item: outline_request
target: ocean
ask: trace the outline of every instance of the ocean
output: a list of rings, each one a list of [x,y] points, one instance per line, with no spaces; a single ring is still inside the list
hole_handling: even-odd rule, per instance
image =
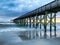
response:
[[[40,28],[36,28],[38,29],[34,28],[24,27],[22,27],[14,23],[0,23],[0,45],[20,45],[22,41],[23,43],[23,40],[18,36],[22,33],[20,32],[28,31],[36,31],[37,30],[39,38],[40,36],[39,37],[40,33]],[[57,23],[56,25],[57,29],[56,27],[57,31],[57,37],[60,37],[60,23]],[[47,34],[48,36],[46,37],[50,37],[50,33],[49,29],[50,29],[48,24],[47,29]],[[44,31],[43,25],[41,30],[42,36],[43,39]],[[54,31],[52,31],[52,37],[54,35]],[[32,33],[33,33],[34,32],[32,32]],[[33,36],[33,35],[32,34],[32,36]]]

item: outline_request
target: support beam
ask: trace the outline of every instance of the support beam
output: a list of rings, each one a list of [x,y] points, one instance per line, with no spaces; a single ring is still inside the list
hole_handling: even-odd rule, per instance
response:
[[[35,17],[33,17],[33,29],[35,26]]]
[[[28,28],[28,18],[26,18],[26,24]]]
[[[26,18],[24,18],[24,26],[26,26]]]
[[[42,19],[41,21],[42,16],[41,14],[39,18],[40,22],[40,39],[42,36],[41,30],[42,26],[41,28],[42,24],[41,26],[42,22],[41,24]]]
[[[20,21],[20,25],[22,25],[22,18]]]
[[[56,38],[56,13],[54,13],[54,32]]]
[[[31,16],[29,19],[29,26],[31,29]]]
[[[47,14],[49,13],[45,12],[44,19],[44,38],[48,37],[47,36],[46,31],[47,33]]]
[[[27,26],[27,18],[25,18],[26,28]]]
[[[24,19],[22,19],[22,26],[24,26]]]
[[[24,24],[26,27],[26,18],[24,18]]]
[[[38,28],[38,16],[36,14],[36,28]]]
[[[51,12],[50,19],[50,39],[52,36],[52,14]]]
[[[21,18],[19,23],[20,25],[21,23]]]
[[[42,16],[42,14],[39,18],[41,19],[39,19],[40,21],[40,28],[41,30],[41,26],[42,22],[41,24],[42,18],[41,20]]]

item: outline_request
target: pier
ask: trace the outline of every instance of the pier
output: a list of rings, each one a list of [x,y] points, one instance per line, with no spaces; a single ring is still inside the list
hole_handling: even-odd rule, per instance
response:
[[[50,30],[50,38],[52,38],[52,26],[54,29],[54,35],[56,38],[56,30],[57,32],[56,27],[56,13],[60,11],[60,0],[56,0],[54,1],[53,1],[49,3],[38,8],[27,13],[22,15],[19,17],[13,20],[14,22],[22,26],[28,27],[31,28],[36,28],[37,30],[38,26],[40,28],[39,32],[40,30],[40,37],[41,35],[41,28],[43,24],[44,30],[44,38],[48,37],[47,36],[47,26],[49,23],[50,28],[49,32]],[[36,29],[34,34],[32,34],[33,32],[34,31],[30,31],[30,33],[27,34],[31,34],[30,35],[32,39],[33,37],[31,35],[35,35],[36,32],[37,35],[37,32]],[[35,37],[36,39],[36,36]],[[29,31],[28,31],[28,32],[29,32]]]

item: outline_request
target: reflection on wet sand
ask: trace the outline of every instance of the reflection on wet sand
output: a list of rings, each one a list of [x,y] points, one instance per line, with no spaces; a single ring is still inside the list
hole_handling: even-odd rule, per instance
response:
[[[42,29],[40,34],[40,29],[39,28],[38,29],[35,29],[35,28],[20,27],[15,24],[0,24],[0,45],[28,45],[29,43],[31,45],[35,44],[35,45],[39,45],[41,43],[41,44],[43,44],[43,45],[46,44],[47,45],[47,43],[50,44],[50,43],[53,43],[51,41],[54,41],[54,39],[52,39],[50,41],[48,40],[49,41],[49,43],[47,42],[47,40],[44,39],[44,30]],[[50,39],[50,33],[49,30],[47,31],[47,39]],[[60,31],[59,30],[57,30],[57,37],[60,37]],[[52,31],[52,38],[54,38],[54,31]],[[59,38],[56,38],[55,42]],[[60,24],[57,24],[57,26]],[[35,42],[32,44],[32,42]],[[43,42],[43,43],[41,43],[41,42]],[[58,42],[59,40],[57,41]],[[58,28],[59,29],[59,27]],[[42,38],[40,39],[40,38]],[[42,41],[42,40],[44,40]],[[38,39],[39,39],[39,40]],[[30,41],[29,41],[30,40]],[[41,40],[41,41],[40,41]],[[27,41],[28,41],[28,42]],[[40,42],[40,43],[39,42]],[[45,42],[46,42],[46,43]],[[43,44],[44,43],[44,44]],[[59,45],[59,44],[58,45]]]

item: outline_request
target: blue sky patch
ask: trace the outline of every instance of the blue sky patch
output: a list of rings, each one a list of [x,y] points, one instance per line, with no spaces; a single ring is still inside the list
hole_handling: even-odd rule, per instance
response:
[[[14,18],[19,16],[25,13],[35,9],[42,6],[43,5],[44,5],[54,0],[0,0],[0,21],[3,21],[5,17],[5,21],[6,19],[7,21]],[[8,19],[7,20],[7,18],[8,18]]]

